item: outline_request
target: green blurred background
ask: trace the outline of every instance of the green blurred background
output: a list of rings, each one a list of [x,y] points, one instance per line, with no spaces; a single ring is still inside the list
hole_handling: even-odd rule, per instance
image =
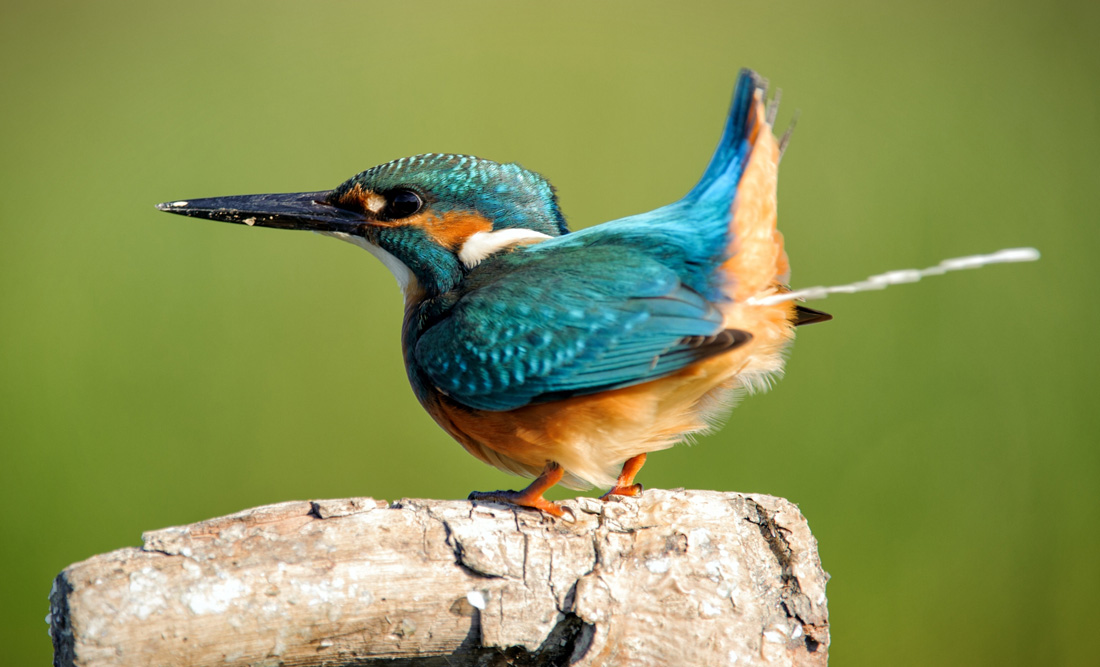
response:
[[[154,211],[156,202],[200,196],[330,188],[366,166],[421,152],[461,152],[525,164],[555,182],[574,228],[646,210],[676,199],[696,181],[717,141],[738,67],[751,65],[785,91],[779,126],[803,112],[781,169],[781,215],[797,286],[845,282],[888,269],[929,265],[947,257],[1028,244],[1044,251],[1042,262],[951,275],[914,286],[817,302],[837,320],[801,330],[784,379],[771,393],[747,399],[715,436],[652,457],[640,478],[646,485],[763,492],[797,501],[812,524],[828,572],[834,665],[987,665],[1094,664],[1100,588],[1100,466],[1095,305],[1100,197],[1100,11],[1096,2],[955,2],[851,3],[429,2],[5,3],[0,30],[4,92],[0,110],[0,379],[0,663],[47,664],[51,651],[43,618],[52,577],[69,563],[138,542],[141,532],[283,500],[362,495],[452,498],[519,483],[469,457],[422,413],[406,383],[399,352],[400,296],[389,273],[363,251],[320,237],[183,219]]]

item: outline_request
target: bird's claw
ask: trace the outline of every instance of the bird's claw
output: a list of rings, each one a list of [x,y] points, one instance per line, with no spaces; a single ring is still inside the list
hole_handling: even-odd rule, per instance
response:
[[[622,496],[631,497],[639,495],[645,488],[641,483],[634,483],[626,486],[617,485],[601,496],[600,499],[604,501],[610,500],[612,496]]]
[[[567,510],[575,521],[575,515],[571,508],[567,508],[546,499],[539,495],[534,497],[521,491],[501,490],[486,492],[471,492],[468,497],[469,501],[492,502],[518,507],[540,510],[557,518],[563,518]]]

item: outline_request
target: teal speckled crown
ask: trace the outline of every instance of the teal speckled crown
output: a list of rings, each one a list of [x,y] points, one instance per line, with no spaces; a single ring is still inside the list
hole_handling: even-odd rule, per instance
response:
[[[496,229],[525,228],[556,236],[568,233],[566,222],[560,210],[554,188],[542,176],[515,163],[503,164],[469,155],[428,153],[399,159],[373,167],[356,175],[338,187],[333,194],[339,196],[357,185],[381,193],[400,188],[413,189],[429,201],[433,209],[440,212],[456,210],[474,210],[493,222]]]

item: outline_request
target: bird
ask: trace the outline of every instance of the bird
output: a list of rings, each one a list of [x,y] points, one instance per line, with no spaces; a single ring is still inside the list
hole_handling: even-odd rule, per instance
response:
[[[470,500],[503,503],[564,517],[564,507],[543,497],[557,483],[575,489],[608,488],[603,498],[638,495],[644,487],[634,480],[649,454],[714,428],[741,395],[766,389],[780,375],[797,326],[829,320],[829,314],[780,298],[789,291],[789,263],[776,222],[778,166],[790,134],[777,139],[773,129],[777,106],[764,79],[747,68],[739,73],[720,143],[697,184],[682,199],[657,209],[571,232],[554,189],[544,177],[515,163],[499,163],[468,155],[431,153],[402,158],[360,172],[332,190],[192,199],[157,204],[165,212],[251,226],[313,231],[358,245],[376,257],[394,274],[405,299],[400,339],[409,383],[426,412],[473,456],[505,472],[535,478],[525,489],[470,493]]]

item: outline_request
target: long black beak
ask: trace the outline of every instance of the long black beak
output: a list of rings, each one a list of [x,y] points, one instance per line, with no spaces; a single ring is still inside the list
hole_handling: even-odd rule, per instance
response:
[[[360,233],[364,222],[362,214],[329,205],[327,201],[330,191],[301,193],[246,195],[186,200],[157,204],[157,210],[188,216],[247,225],[286,229],[354,233]]]

